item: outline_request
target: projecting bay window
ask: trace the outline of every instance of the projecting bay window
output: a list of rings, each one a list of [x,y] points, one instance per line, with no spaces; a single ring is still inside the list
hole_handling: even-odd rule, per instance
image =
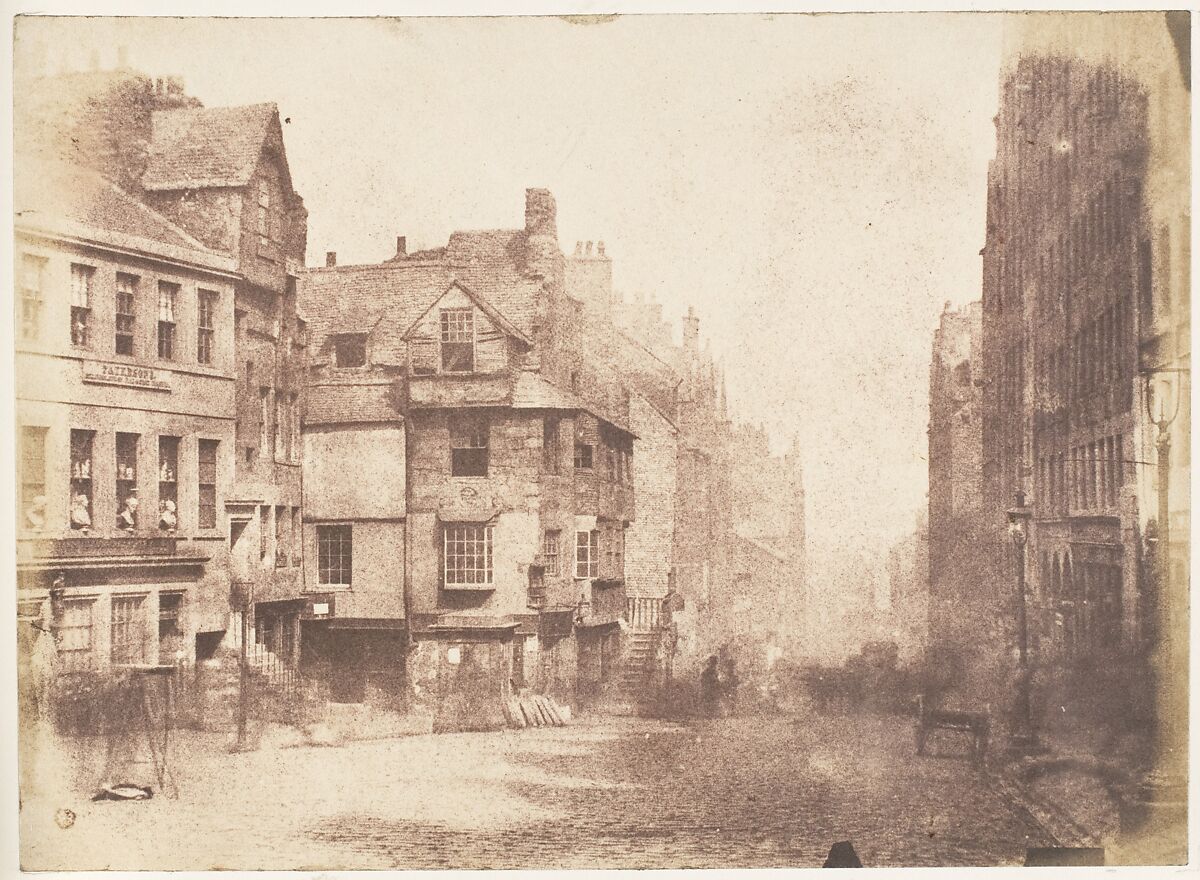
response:
[[[322,525],[317,527],[318,574],[320,584],[326,585],[350,587],[352,583],[352,525]]]
[[[145,607],[145,596],[113,596],[112,601],[111,634],[111,660],[114,665],[125,665],[144,663],[147,632],[147,623]]]
[[[71,334],[72,346],[89,348],[92,317],[92,288],[94,273],[94,267],[78,264],[71,264],[72,297],[71,314]]]
[[[213,363],[213,353],[215,333],[215,317],[218,294],[213,291],[199,290],[197,305],[197,363],[204,365],[209,365]]]
[[[446,524],[443,533],[443,583],[446,589],[469,589],[490,588],[493,584],[493,527],[486,524]]]
[[[159,530],[174,531],[178,524],[178,465],[180,437],[159,436],[159,464],[158,487],[159,509]]]
[[[217,473],[217,454],[219,441],[202,439],[198,441],[198,527],[202,529],[216,529],[216,495]]]
[[[22,520],[19,527],[27,530],[40,531],[45,527],[46,506],[45,485],[46,475],[45,450],[47,429],[43,427],[35,427],[23,426],[20,435],[20,463]]]
[[[118,508],[117,527],[130,532],[137,527],[138,513],[137,482],[138,456],[138,434],[118,433],[116,437],[116,471],[115,494]]]
[[[158,357],[164,360],[174,360],[176,325],[175,311],[179,290],[179,285],[171,283],[160,281],[158,286],[159,290],[159,301],[157,335]]]
[[[453,476],[465,476],[469,477],[488,476],[488,424],[486,420],[478,418],[457,417],[450,420],[451,472]]]
[[[443,309],[440,313],[441,365],[443,372],[473,372],[475,363],[473,311],[469,308],[463,309]]]
[[[138,278],[124,273],[117,273],[116,280],[115,320],[115,353],[119,355],[133,355],[136,329],[136,298]]]
[[[41,335],[41,315],[43,304],[43,284],[46,259],[25,253],[22,257],[20,285],[21,321],[21,338],[25,340],[35,340]]]
[[[88,530],[91,526],[91,516],[93,493],[92,470],[92,455],[94,431],[72,430],[70,436],[70,461],[71,471],[69,509],[70,527],[76,530]]]
[[[593,579],[599,577],[599,531],[576,531],[575,560],[575,579]]]

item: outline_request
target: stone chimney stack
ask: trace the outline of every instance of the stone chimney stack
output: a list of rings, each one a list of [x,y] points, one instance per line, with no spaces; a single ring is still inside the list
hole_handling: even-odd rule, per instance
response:
[[[396,257],[403,257],[407,256],[406,236],[397,236],[396,241]]]
[[[556,259],[559,255],[556,219],[556,201],[548,189],[530,188],[526,190],[525,217],[525,228],[527,244],[526,267],[530,275],[549,277],[554,275]]]
[[[335,251],[330,251],[326,253],[325,265],[328,268],[336,267],[337,263],[337,256]]]

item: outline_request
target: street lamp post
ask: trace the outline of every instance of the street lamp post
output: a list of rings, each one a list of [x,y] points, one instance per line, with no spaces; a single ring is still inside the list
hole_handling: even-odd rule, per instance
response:
[[[1013,544],[1016,560],[1018,673],[1016,703],[1013,722],[1009,737],[1009,751],[1017,754],[1028,755],[1044,751],[1034,730],[1031,708],[1031,675],[1028,656],[1028,630],[1025,579],[1026,544],[1028,539],[1027,525],[1033,514],[1026,505],[1024,492],[1017,491],[1015,501],[1015,506],[1007,512],[1009,527],[1009,535]]]
[[[1146,377],[1145,401],[1150,421],[1156,427],[1157,477],[1157,541],[1154,564],[1155,592],[1152,603],[1154,644],[1150,671],[1153,678],[1151,690],[1155,698],[1153,766],[1141,785],[1143,798],[1158,803],[1181,801],[1186,797],[1185,737],[1180,734],[1186,727],[1186,683],[1182,676],[1187,663],[1184,649],[1187,630],[1181,630],[1176,618],[1186,605],[1186,596],[1171,577],[1170,525],[1169,518],[1171,427],[1178,413],[1181,398],[1172,380],[1173,370],[1149,372]]]

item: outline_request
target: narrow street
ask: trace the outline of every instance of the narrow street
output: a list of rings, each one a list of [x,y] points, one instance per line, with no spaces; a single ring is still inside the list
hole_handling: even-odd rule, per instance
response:
[[[72,802],[72,827],[59,829],[51,804],[26,803],[22,818],[27,868],[130,869],[151,864],[160,869],[543,868],[819,867],[833,842],[851,839],[865,866],[1020,865],[1027,847],[1048,844],[1039,830],[1004,802],[961,757],[947,757],[960,744],[946,740],[943,758],[915,757],[909,720],[871,716],[740,718],[677,724],[628,718],[582,719],[569,728],[416,737],[347,744],[343,747],[272,749],[237,755],[221,753],[218,740],[183,739],[173,764],[181,797],[137,802]]]

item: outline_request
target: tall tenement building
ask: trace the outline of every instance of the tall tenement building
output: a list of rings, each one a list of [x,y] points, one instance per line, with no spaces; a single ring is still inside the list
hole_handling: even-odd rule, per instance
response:
[[[1172,430],[1170,525],[1177,580],[1186,578],[1190,417],[1185,369],[1190,367],[1188,273],[1188,106],[1184,70],[1162,16],[1141,16],[1137,22],[1113,22],[1114,33],[1074,33],[1062,43],[1041,25],[1016,38],[1014,60],[1005,70],[997,126],[997,153],[989,171],[982,325],[983,422],[983,517],[995,539],[990,545],[1008,580],[1013,580],[1015,554],[1004,534],[1005,511],[1022,491],[1033,515],[1026,555],[1035,682],[1044,704],[1063,708],[1053,716],[1111,717],[1138,696],[1131,682],[1147,646],[1160,589],[1152,561],[1157,533],[1156,429],[1147,418],[1147,378],[1172,377],[1182,399]],[[1060,44],[1096,47],[1059,54]]]

